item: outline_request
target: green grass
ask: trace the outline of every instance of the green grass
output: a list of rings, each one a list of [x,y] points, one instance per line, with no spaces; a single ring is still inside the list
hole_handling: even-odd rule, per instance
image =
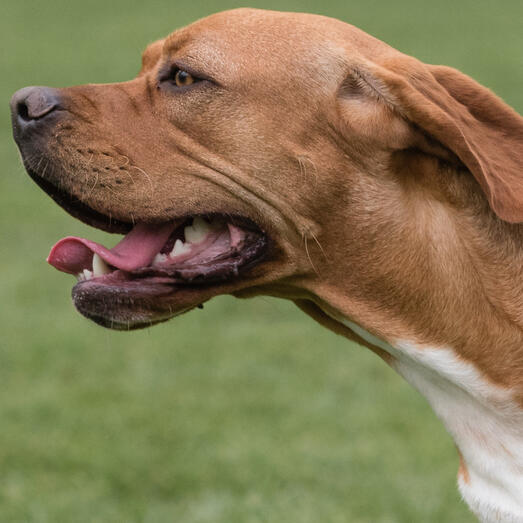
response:
[[[139,67],[139,54],[145,44],[198,17],[239,3],[209,0],[204,8],[193,2],[153,1],[5,1],[1,7],[0,36],[2,63],[0,149],[3,170],[0,179],[0,300],[0,522],[135,522],[226,523],[273,522],[473,522],[455,488],[456,450],[424,400],[371,353],[321,328],[288,303],[264,298],[243,302],[221,297],[200,310],[148,331],[129,334],[104,331],[76,314],[68,298],[72,279],[49,268],[43,261],[52,243],[68,233],[107,240],[107,235],[90,230],[66,215],[32,184],[21,168],[10,135],[7,102],[14,89],[31,84],[66,85],[89,82],[108,82],[130,78]],[[517,0],[498,3],[482,0],[426,2],[361,0],[329,2],[289,1],[250,2],[252,6],[319,12],[344,19],[428,62],[455,65],[492,88],[517,109],[523,108],[522,32],[523,4]]]

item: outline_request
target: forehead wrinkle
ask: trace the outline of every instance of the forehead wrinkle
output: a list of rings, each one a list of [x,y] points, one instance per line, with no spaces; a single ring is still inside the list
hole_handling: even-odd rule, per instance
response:
[[[206,38],[200,33],[196,37],[185,34],[181,39],[177,33],[172,33],[166,40],[163,46],[162,53],[162,57],[178,58],[184,61],[188,66],[192,66],[196,69],[203,69],[211,75],[216,75],[224,72],[224,64],[228,61],[223,49],[220,49],[217,40],[213,38]]]

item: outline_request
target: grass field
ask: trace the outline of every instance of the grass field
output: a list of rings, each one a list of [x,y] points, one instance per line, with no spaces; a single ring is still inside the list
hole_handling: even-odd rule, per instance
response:
[[[240,3],[212,0],[207,2],[129,1],[4,0],[1,8],[0,36],[2,63],[0,149],[3,171],[0,180],[0,298],[0,522],[41,522],[314,523],[473,522],[454,487],[457,461],[455,447],[423,399],[369,352],[319,327],[288,303],[264,298],[243,302],[221,297],[200,310],[147,331],[130,334],[105,331],[77,315],[70,302],[72,279],[49,268],[44,261],[51,244],[64,235],[83,235],[112,244],[115,240],[73,221],[34,185],[22,170],[10,132],[7,102],[14,89],[33,84],[54,85],[118,81],[135,75],[141,50],[147,43],[196,18]],[[438,2],[357,0],[319,1],[250,2],[251,6],[316,12],[342,18],[424,61],[457,66],[494,90],[521,112],[523,105],[522,31],[523,5],[520,0],[442,0]]]

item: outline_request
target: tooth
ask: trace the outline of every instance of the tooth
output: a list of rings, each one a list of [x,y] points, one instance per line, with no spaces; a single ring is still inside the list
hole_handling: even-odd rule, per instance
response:
[[[158,253],[153,260],[152,266],[153,265],[155,265],[163,263],[166,261],[167,261],[167,256],[166,254]]]
[[[193,228],[197,229],[201,229],[207,231],[210,229],[209,224],[206,220],[199,216],[198,216],[193,219],[193,225],[192,223]]]
[[[84,281],[85,279],[83,272],[81,272],[77,274],[77,277],[78,281]]]
[[[177,239],[172,250],[169,255],[171,258],[190,252],[191,248],[188,244],[186,244],[179,239]]]
[[[111,272],[111,270],[106,263],[98,254],[94,253],[92,261],[93,272],[92,273],[94,277],[98,277]]]
[[[195,244],[200,243],[204,240],[210,230],[209,224],[201,217],[196,217],[193,221],[193,225],[185,227],[184,231],[185,237],[186,242]]]
[[[93,272],[86,269],[84,269],[83,272],[83,277],[85,280],[89,280],[92,279],[93,275]]]

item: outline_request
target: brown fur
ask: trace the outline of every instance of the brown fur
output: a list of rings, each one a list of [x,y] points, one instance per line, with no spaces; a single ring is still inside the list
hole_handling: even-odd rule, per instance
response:
[[[496,383],[512,388],[523,399],[523,341],[522,226],[508,223],[523,220],[523,183],[520,173],[523,125],[521,117],[489,91],[457,71],[443,66],[428,66],[393,49],[350,25],[322,17],[251,10],[237,10],[208,17],[150,45],[143,55],[143,68],[136,79],[122,84],[80,86],[60,90],[75,118],[59,126],[48,148],[70,176],[51,169],[46,176],[98,211],[126,221],[165,221],[179,215],[212,212],[245,214],[263,226],[275,241],[279,255],[254,271],[244,293],[271,293],[291,298],[307,289],[307,299],[333,309],[386,339],[408,335],[432,345],[450,345]],[[169,94],[158,89],[158,70],[173,61],[213,78],[219,86]],[[243,293],[233,285],[218,290]],[[178,308],[178,295],[168,306]]]
[[[181,215],[213,212],[243,214],[258,223],[273,241],[268,260],[252,270],[246,278],[201,292],[178,292],[148,306],[151,319],[160,314],[175,313],[224,291],[242,297],[264,294],[291,299],[322,324],[350,338],[354,335],[335,318],[348,318],[384,340],[406,339],[435,347],[450,347],[464,360],[474,365],[486,379],[512,392],[523,408],[523,224],[523,119],[488,90],[453,68],[425,65],[345,23],[323,17],[242,9],[213,15],[150,45],[143,55],[143,67],[136,79],[121,84],[81,86],[60,90],[74,119],[64,121],[47,147],[53,162],[63,168],[48,171],[47,178],[96,210],[124,221],[167,221]],[[214,80],[184,92],[170,93],[158,88],[158,72],[173,62]],[[387,361],[393,357],[374,347]]]

